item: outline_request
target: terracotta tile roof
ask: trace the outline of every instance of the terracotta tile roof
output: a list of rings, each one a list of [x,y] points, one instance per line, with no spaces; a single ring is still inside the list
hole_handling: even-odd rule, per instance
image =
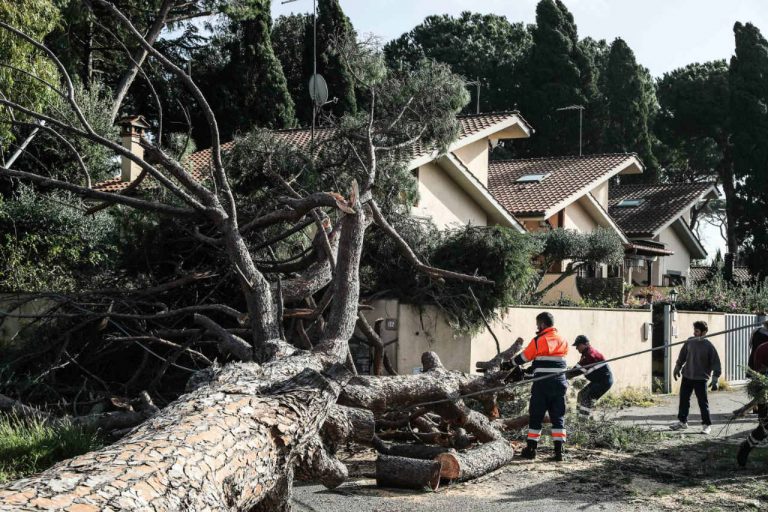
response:
[[[461,126],[457,141],[453,144],[460,144],[462,140],[477,134],[496,125],[516,117],[530,128],[528,124],[517,111],[509,111],[456,116]],[[275,130],[275,135],[288,143],[302,149],[308,149],[311,141],[311,129],[289,129],[287,130]],[[189,158],[190,166],[194,175],[199,179],[205,174],[210,163],[210,148],[193,153]],[[127,187],[129,182],[122,182],[119,176],[97,184],[93,188],[97,190],[112,192],[117,192]],[[435,150],[417,143],[411,151],[411,160],[430,154]],[[326,140],[333,135],[334,129],[315,129],[315,140]],[[234,141],[222,143],[222,150],[227,151],[233,147]]]
[[[713,183],[695,183],[693,184],[672,184],[650,185],[645,184],[633,185],[613,186],[609,187],[609,213],[629,237],[654,237],[659,229],[683,214],[700,197],[713,187]],[[643,200],[639,205],[628,207],[618,206],[621,201],[630,199]]]
[[[691,266],[689,270],[689,275],[688,280],[689,284],[700,284],[708,281],[714,277],[715,272],[711,266]],[[749,283],[752,279],[752,275],[747,267],[734,267],[733,273],[734,281],[738,283]]]
[[[495,161],[489,162],[489,190],[510,212],[519,217],[536,217],[544,215],[550,209],[574,196],[581,196],[597,185],[617,172],[617,169],[628,165],[637,156],[633,154],[620,153],[583,156],[571,156],[555,158],[541,158]],[[547,175],[540,183],[516,183],[516,180],[526,175]]]

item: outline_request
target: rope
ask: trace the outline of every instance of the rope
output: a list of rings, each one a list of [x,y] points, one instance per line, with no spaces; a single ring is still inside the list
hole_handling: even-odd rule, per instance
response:
[[[541,381],[566,374],[573,369],[566,369],[556,373],[549,373],[545,375],[507,384],[493,388],[463,394],[455,395],[449,398],[419,403],[400,409],[395,409],[391,412],[402,411],[409,411],[420,407],[429,406],[452,402],[460,399],[494,393],[527,384]],[[689,341],[709,338],[747,329],[751,329],[762,326],[762,322],[760,323],[743,326],[716,332],[699,337],[691,337],[682,341],[666,344],[635,352],[630,353],[605,360],[589,364],[581,367],[581,369],[588,369],[599,364],[604,364],[671,347],[683,344]]]

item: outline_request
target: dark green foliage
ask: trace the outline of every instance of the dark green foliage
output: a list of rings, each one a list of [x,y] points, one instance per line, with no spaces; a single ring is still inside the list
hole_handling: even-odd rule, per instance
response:
[[[651,128],[655,111],[655,94],[648,71],[638,65],[632,51],[622,39],[618,38],[611,44],[610,51],[601,78],[601,87],[604,97],[607,118],[604,125],[603,150],[607,152],[633,152],[639,155],[646,167],[645,172],[641,175],[644,182],[658,181],[658,165],[652,151],[652,139]]]
[[[44,470],[56,463],[102,447],[105,442],[96,434],[72,425],[49,426],[40,420],[0,416],[0,483],[15,480]]]
[[[0,199],[0,289],[7,291],[71,291],[82,287],[96,271],[102,271],[111,266],[117,254],[115,243],[115,225],[113,220],[106,212],[87,217],[83,215],[84,206],[81,200],[64,193],[39,194],[26,187],[21,187],[13,198]]]
[[[295,104],[296,116],[304,125],[311,120],[311,100],[309,95],[308,84],[311,73],[307,74],[304,61],[307,32],[311,33],[312,27],[312,14],[294,14],[286,16],[281,16],[274,21],[271,33],[271,41],[275,56],[280,60],[288,90]]]
[[[544,231],[533,234],[540,242],[542,246],[541,254],[549,261],[566,260],[572,260],[577,263],[599,263],[611,265],[619,264],[623,260],[624,254],[623,246],[620,239],[616,233],[603,228],[598,228],[590,233],[580,233],[576,231],[559,228],[554,230]]]
[[[270,40],[271,13],[269,0],[259,0],[253,3],[253,11],[247,16],[231,20],[224,24],[212,42],[212,47],[199,53],[204,75],[202,79],[208,98],[217,114],[223,140],[230,140],[236,133],[248,131],[256,126],[275,129],[292,127],[295,123],[294,103],[290,95],[280,62],[275,55]],[[207,126],[201,126],[197,139],[202,143],[206,139]]]
[[[357,103],[354,80],[347,67],[342,60],[339,49],[355,42],[357,36],[350,20],[344,13],[338,0],[317,0],[317,72],[325,78],[329,91],[329,99],[338,98],[338,102],[328,107],[333,114],[338,117],[344,114],[354,114],[357,110]],[[312,62],[313,56],[312,31],[307,29],[305,40],[305,75],[308,81],[312,74],[313,66]]]
[[[520,23],[510,23],[505,16],[464,12],[458,17],[447,15],[429,16],[409,32],[388,43],[384,49],[388,65],[395,68],[402,66],[410,67],[427,58],[448,64],[454,72],[471,81],[479,79],[481,83],[480,110],[484,112],[512,109],[518,95],[520,65],[532,45],[531,33]],[[465,110],[475,113],[476,108],[476,86],[468,86],[473,97]]]
[[[557,112],[556,109],[573,105],[587,105],[589,99],[585,81],[589,60],[585,58],[578,44],[576,28],[571,14],[559,0],[542,0],[537,6],[536,25],[533,31],[533,47],[526,65],[526,74],[520,102],[521,109],[537,131],[536,136],[521,146],[528,147],[529,154],[553,156],[578,154],[578,112]]]
[[[736,50],[730,66],[731,115],[734,121],[732,125],[733,163],[738,195],[741,199],[739,217],[736,228],[739,238],[745,241],[748,263],[753,274],[763,276],[768,275],[768,260],[765,256],[768,246],[768,157],[768,87],[768,43],[755,25],[735,23]]]
[[[89,186],[86,175],[72,150],[56,136],[42,129],[23,155],[14,165],[16,169],[33,172],[85,186]],[[111,95],[108,89],[100,83],[94,81],[88,90],[80,84],[75,85],[75,96],[85,117],[96,133],[112,140],[118,141],[118,129],[110,120]],[[92,184],[112,177],[119,173],[119,162],[115,159],[112,151],[91,143],[84,138],[68,136],[67,139],[81,157],[85,165]],[[58,97],[44,111],[48,114],[77,126],[79,122],[72,111],[65,104],[65,100]],[[30,131],[29,126],[22,129],[17,128],[18,138],[24,138]]]
[[[502,307],[520,302],[529,291],[535,275],[531,261],[538,247],[536,241],[529,236],[503,227],[478,227],[470,226],[441,232],[429,223],[403,216],[395,221],[399,231],[422,260],[436,267],[464,273],[481,275],[493,281],[493,285],[475,284],[471,286],[486,318],[496,318]],[[393,242],[375,229],[369,234],[370,242],[366,252],[363,284],[369,292],[385,293],[409,303],[420,305],[437,305],[447,316],[449,321],[460,329],[473,330],[483,327],[482,317],[466,282],[451,280],[435,280],[418,271],[403,257]]]

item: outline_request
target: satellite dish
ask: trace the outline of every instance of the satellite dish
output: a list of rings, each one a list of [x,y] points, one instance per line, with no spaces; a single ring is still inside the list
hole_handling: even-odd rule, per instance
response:
[[[319,74],[315,74],[310,78],[309,87],[310,96],[316,106],[322,106],[328,101],[328,89],[325,79]]]

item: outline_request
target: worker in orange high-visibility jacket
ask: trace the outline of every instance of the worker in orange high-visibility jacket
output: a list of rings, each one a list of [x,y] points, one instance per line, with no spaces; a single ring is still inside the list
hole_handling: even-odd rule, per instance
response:
[[[523,351],[517,354],[512,361],[519,366],[531,362],[534,379],[548,375],[557,374],[533,383],[529,407],[529,424],[526,448],[521,453],[522,457],[534,460],[541,433],[544,416],[548,412],[551,422],[555,452],[554,461],[563,461],[563,446],[566,440],[564,420],[566,409],[566,400],[567,382],[565,373],[568,344],[558,333],[554,326],[553,316],[547,312],[543,312],[536,316],[537,334]]]

